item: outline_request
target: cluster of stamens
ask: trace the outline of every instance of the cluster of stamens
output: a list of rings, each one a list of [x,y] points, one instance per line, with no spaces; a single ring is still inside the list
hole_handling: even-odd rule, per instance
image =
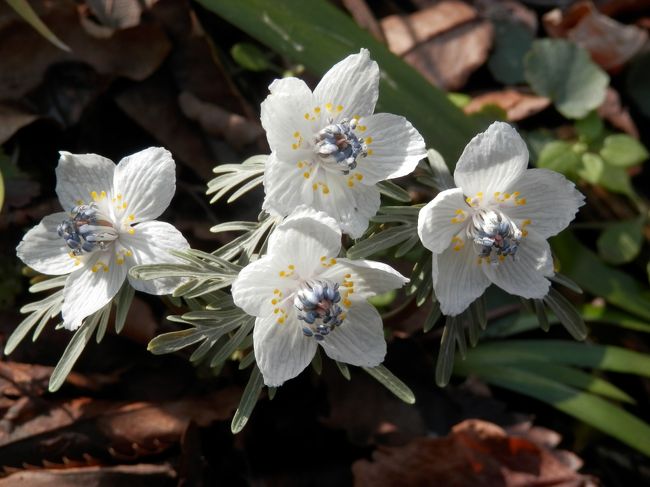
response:
[[[337,123],[333,123],[332,119],[328,120],[328,125],[317,133],[314,140],[315,147],[315,151],[321,159],[334,164],[346,175],[357,166],[357,158],[368,156],[368,150],[363,138],[357,137],[354,131],[358,122],[354,118],[350,120],[344,118]]]
[[[338,326],[342,324],[345,316],[342,309],[338,304],[341,299],[338,283],[333,283],[323,280],[311,280],[304,283],[296,293],[294,299],[294,305],[297,310],[297,318],[305,322],[302,330],[304,335],[321,341]]]
[[[102,214],[95,203],[87,205],[80,205],[73,208],[70,213],[70,218],[60,223],[57,228],[58,235],[63,239],[73,255],[77,256],[97,250],[105,250],[119,235],[108,218]]]
[[[483,210],[475,213],[472,218],[472,224],[468,228],[468,235],[478,247],[479,257],[490,259],[493,253],[501,260],[507,256],[515,256],[522,237],[522,231],[509,219],[499,212],[491,210]],[[492,262],[497,263],[496,258]]]

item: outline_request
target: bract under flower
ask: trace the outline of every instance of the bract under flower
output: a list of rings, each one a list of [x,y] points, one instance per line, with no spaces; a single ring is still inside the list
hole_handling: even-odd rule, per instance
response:
[[[281,223],[270,237],[267,254],[244,268],[232,285],[234,303],[256,319],[253,336],[255,357],[267,385],[276,387],[299,374],[311,361],[318,345],[322,346],[326,354],[333,359],[354,365],[371,367],[382,363],[386,350],[381,318],[375,308],[367,302],[367,298],[402,286],[408,280],[388,265],[371,261],[338,258],[341,246],[341,231],[335,220],[323,213],[302,205]]]
[[[118,292],[133,265],[171,262],[175,260],[169,253],[170,248],[180,250],[190,247],[184,237],[170,224],[154,221],[168,206],[175,191],[175,165],[170,153],[163,148],[149,148],[125,158],[116,166],[112,161],[94,154],[78,155],[62,152],[57,170],[57,192],[61,205],[68,211],[49,215],[27,233],[17,248],[17,254],[25,264],[44,274],[57,275],[69,274],[65,284],[62,314],[65,328],[73,330],[80,326],[84,318],[105,306]],[[162,279],[151,281],[141,281],[128,276],[129,282],[135,289],[154,294],[170,294],[179,282],[174,279]]]
[[[432,274],[435,293],[444,314],[453,316],[461,313],[493,283],[512,294],[528,298],[542,298],[547,294],[550,284],[548,278],[554,274],[551,252],[546,239],[560,232],[571,222],[585,199],[573,184],[560,174],[544,169],[527,169],[528,151],[524,141],[510,125],[496,121],[484,132],[473,138],[465,149],[456,166],[454,179],[458,187],[441,192],[419,212],[418,233],[425,247],[433,252]]]
[[[372,61],[367,50],[362,49],[359,54],[349,56],[330,69],[324,76],[313,93],[302,80],[291,78],[276,80],[269,87],[271,93],[261,105],[261,118],[272,152],[267,162],[264,178],[265,196],[263,208],[275,215],[286,216],[298,206],[303,204],[325,212],[339,223],[343,231],[355,238],[360,237],[368,226],[369,218],[375,215],[380,205],[380,196],[376,184],[380,181],[410,174],[426,153],[424,139],[405,118],[390,114],[373,114],[378,95],[380,73],[376,62]]]

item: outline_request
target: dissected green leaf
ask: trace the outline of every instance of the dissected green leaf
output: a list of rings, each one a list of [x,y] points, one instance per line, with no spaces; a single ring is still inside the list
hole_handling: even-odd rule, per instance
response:
[[[605,138],[603,144],[600,154],[607,163],[619,167],[628,167],[638,165],[645,161],[649,155],[647,149],[636,139],[626,134],[614,134]]]
[[[536,163],[537,167],[548,169],[567,175],[570,174],[577,169],[580,163],[580,155],[574,151],[573,144],[563,141],[553,141],[543,146]]]
[[[70,48],[57,37],[41,20],[32,8],[27,0],[6,0],[7,4],[11,6],[14,10],[42,36],[60,49],[69,52]]]
[[[524,57],[530,48],[534,39],[534,35],[528,27],[519,22],[504,21],[494,22],[495,29],[494,34],[494,46],[488,62],[488,67],[496,80],[504,84],[509,85],[521,83],[525,81],[524,70]]]
[[[640,218],[611,224],[606,230],[602,232],[597,241],[598,254],[606,261],[613,264],[621,264],[633,261],[639,253],[643,242],[643,222]]]
[[[526,56],[524,62],[526,79],[537,94],[550,98],[559,112],[568,118],[584,118],[588,113],[601,105],[605,98],[606,89],[609,83],[609,76],[599,67],[591,61],[588,51],[571,42],[561,39],[553,39],[547,38],[534,41],[531,49]]]
[[[271,66],[265,54],[254,44],[246,42],[241,42],[232,46],[230,53],[234,60],[243,68],[252,71],[262,71],[270,69]]]
[[[627,311],[650,321],[650,293],[642,285],[629,275],[606,265],[591,251],[587,248],[569,232],[563,232],[551,240],[553,249],[562,264],[561,272],[571,278],[583,289],[596,296],[602,296],[609,302]]]
[[[259,41],[293,61],[303,64],[309,71],[320,76],[347,55],[358,52],[360,48],[368,48],[382,72],[377,111],[404,115],[423,135],[429,146],[433,146],[442,153],[447,161],[455,161],[466,144],[478,130],[477,126],[446,98],[445,93],[434,87],[412,67],[393,54],[366,31],[360,28],[348,15],[325,0],[275,0],[271,2],[264,0],[242,0],[235,2],[216,0],[200,0],[201,4],[246,32]]]

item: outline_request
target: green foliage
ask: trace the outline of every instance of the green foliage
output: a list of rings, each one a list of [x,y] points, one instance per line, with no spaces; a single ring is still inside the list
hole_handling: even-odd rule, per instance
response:
[[[608,163],[617,167],[628,167],[638,165],[645,161],[648,157],[648,152],[642,144],[631,136],[624,134],[616,134],[608,136],[604,139],[603,146],[600,152],[601,157]]]
[[[239,406],[234,415],[231,424],[231,430],[234,435],[242,431],[249,419],[256,404],[261,391],[264,386],[262,375],[256,365],[252,371],[247,384],[242,395]]]
[[[41,20],[29,4],[27,0],[6,0],[7,4],[11,7],[29,24],[42,36],[60,49],[66,51],[70,51],[70,48],[57,37]]]
[[[643,232],[644,222],[641,218],[612,224],[601,234],[597,241],[598,254],[606,261],[613,264],[621,264],[633,261],[639,253],[643,242]]]
[[[233,59],[243,68],[250,71],[263,71],[271,69],[271,65],[263,52],[254,44],[246,42],[241,42],[232,46],[230,53]]]
[[[372,368],[366,367],[362,369],[383,385],[399,399],[408,404],[414,404],[416,400],[414,395],[410,388],[405,384],[384,366],[380,365]]]
[[[370,49],[372,58],[377,61],[382,71],[379,102],[377,111],[403,114],[423,135],[429,146],[436,147],[448,161],[455,161],[469,139],[478,131],[476,125],[449,101],[442,91],[434,87],[413,68],[391,53],[367,32],[357,26],[350,17],[325,0],[278,0],[271,2],[263,0],[243,0],[236,2],[227,2],[216,0],[200,0],[201,4],[246,32],[254,38],[295,62],[301,63],[315,75],[322,75],[335,63],[364,47]]]
[[[524,57],[530,48],[535,37],[528,27],[519,22],[503,21],[499,21],[494,24],[495,29],[494,34],[494,46],[488,62],[488,67],[495,79],[506,85],[511,85],[521,83],[525,81],[524,70]]]
[[[608,75],[600,68],[591,61],[589,54],[586,50],[566,40],[549,38],[534,41],[531,49],[525,57],[525,75],[526,79],[536,93],[550,98],[559,112],[567,118],[575,119],[584,117],[603,102],[609,81]]]

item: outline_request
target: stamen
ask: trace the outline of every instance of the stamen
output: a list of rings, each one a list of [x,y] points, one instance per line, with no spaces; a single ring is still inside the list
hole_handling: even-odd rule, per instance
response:
[[[363,138],[360,138],[353,132],[357,125],[357,119],[349,120],[345,118],[335,124],[330,118],[329,124],[316,135],[314,141],[315,145],[314,149],[317,155],[322,159],[340,170],[346,175],[357,166],[357,158],[368,156],[368,150]]]
[[[345,317],[343,310],[338,304],[341,299],[338,283],[334,283],[324,280],[311,280],[302,284],[294,297],[294,305],[297,310],[298,319],[304,321],[303,334],[307,337],[313,337],[316,341],[321,341],[338,326],[342,324]]]
[[[472,224],[467,228],[468,237],[471,238],[478,247],[478,254],[480,258],[484,258],[494,264],[505,261],[505,256],[511,255],[514,258],[523,235],[521,230],[516,226],[514,222],[498,211],[488,210],[483,210],[474,214],[472,218]],[[493,251],[497,258],[492,258]]]
[[[63,238],[67,246],[71,249],[71,253],[76,256],[93,252],[97,250],[104,250],[118,237],[118,233],[114,228],[109,218],[100,211],[96,203],[93,202],[88,205],[80,205],[73,208],[70,213],[70,219],[65,220],[58,225],[57,230],[58,235]]]

